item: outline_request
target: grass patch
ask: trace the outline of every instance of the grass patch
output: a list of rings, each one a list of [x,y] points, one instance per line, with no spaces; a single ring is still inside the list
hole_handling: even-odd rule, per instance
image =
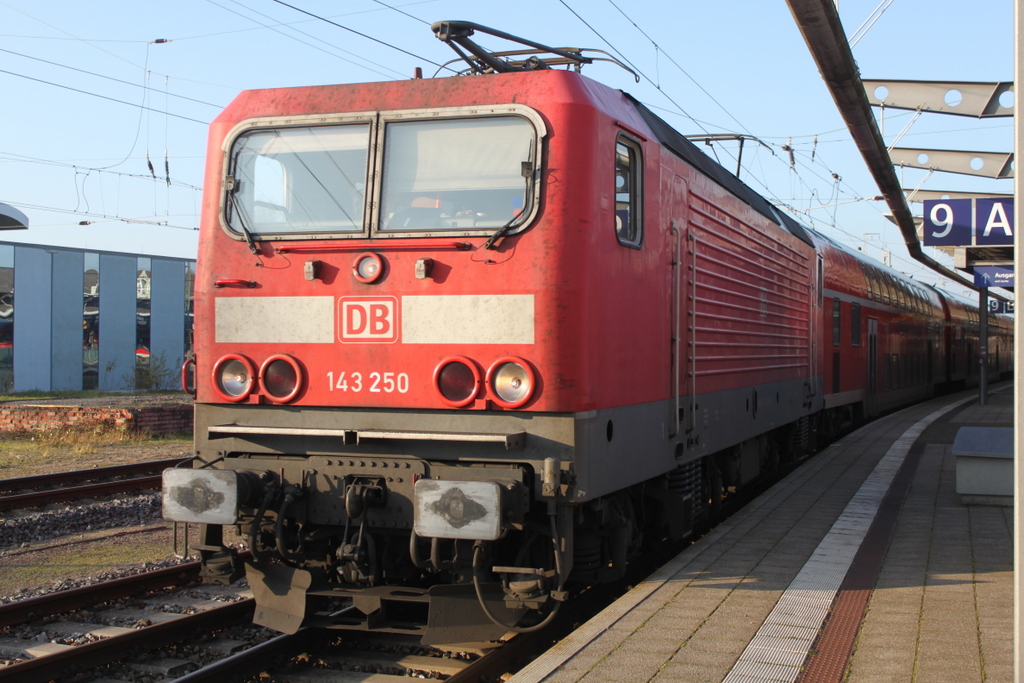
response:
[[[0,441],[0,478],[20,477],[72,469],[83,469],[145,460],[187,456],[191,451],[192,435],[183,433],[154,434],[129,430],[125,425],[114,425],[113,421],[85,426],[67,427],[40,432],[3,432]]]
[[[30,588],[50,585],[66,578],[83,578],[116,568],[163,560],[171,556],[170,531],[161,526],[148,533],[140,533],[125,537],[111,537],[111,532],[98,532],[75,537],[78,541],[65,544],[52,542],[27,549],[19,549],[0,556],[0,594],[12,594],[20,588]]]
[[[126,423],[117,424],[114,420],[103,420],[87,425],[79,425],[53,428],[36,433],[31,438],[38,441],[43,447],[58,448],[80,454],[93,452],[97,447],[128,443],[139,443],[148,440],[148,434],[131,430]]]

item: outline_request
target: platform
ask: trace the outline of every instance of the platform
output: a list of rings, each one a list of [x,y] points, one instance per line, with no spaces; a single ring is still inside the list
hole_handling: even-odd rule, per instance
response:
[[[1013,427],[1013,385],[1006,383],[993,387],[985,406],[977,405],[977,391],[939,398],[876,420],[834,444],[752,502],[513,677],[510,683],[589,683],[601,681],[674,681],[727,683],[841,681],[864,683],[918,680],[930,683],[1013,680],[1013,508],[963,504],[957,492],[952,444],[961,426]]]

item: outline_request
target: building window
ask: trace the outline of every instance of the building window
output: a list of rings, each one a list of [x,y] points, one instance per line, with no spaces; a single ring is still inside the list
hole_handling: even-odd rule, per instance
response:
[[[14,367],[13,360],[14,352],[13,337],[14,325],[14,246],[2,245],[0,249],[0,392],[7,394],[14,392]]]
[[[833,298],[832,323],[833,345],[837,347],[841,345],[841,302],[839,298]]]
[[[616,144],[615,167],[615,233],[620,244],[638,249],[642,240],[642,157],[640,145],[635,141],[620,135]]]
[[[99,364],[99,292],[100,284],[99,261],[99,253],[84,253],[83,299],[83,379],[82,386],[83,390],[97,390],[99,386],[98,376]]]
[[[150,258],[140,257],[137,259],[136,304],[136,364],[135,369],[136,389],[146,386],[146,382],[149,375],[150,363],[151,329],[151,296],[152,266]]]
[[[851,307],[851,346],[856,347],[860,347],[861,343],[861,307],[860,303],[853,303]]]
[[[185,301],[184,340],[185,357],[188,358],[192,356],[193,352],[193,335],[194,303],[195,262],[185,262],[185,289],[184,293]]]

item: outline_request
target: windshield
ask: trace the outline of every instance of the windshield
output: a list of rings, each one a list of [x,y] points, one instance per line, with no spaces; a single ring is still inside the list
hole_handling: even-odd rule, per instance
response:
[[[528,179],[524,177],[524,163],[529,171],[534,161],[535,130],[528,121],[519,117],[510,116],[469,119],[430,120],[393,122],[386,124],[383,167],[383,184],[379,231],[403,232],[500,228],[523,213]]]
[[[262,130],[245,133],[235,140],[231,152],[231,172],[235,181],[228,193],[227,214],[228,223],[235,231],[257,235],[274,234],[362,232],[366,175],[369,153],[370,126],[365,124]]]
[[[383,114],[370,123],[364,121],[300,127],[252,128],[236,137],[229,148],[224,215],[229,229],[249,242],[311,236],[428,235],[435,232],[478,231],[483,234],[516,230],[535,210],[534,173],[538,165],[538,123],[527,116],[509,114],[454,118],[401,117]],[[380,207],[368,215],[369,207]]]

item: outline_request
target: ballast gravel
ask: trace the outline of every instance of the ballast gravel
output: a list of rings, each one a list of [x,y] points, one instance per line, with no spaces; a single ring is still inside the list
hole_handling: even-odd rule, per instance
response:
[[[192,561],[188,559],[171,558],[155,562],[148,562],[135,566],[103,572],[87,577],[63,579],[44,586],[20,589],[8,596],[0,596],[0,604],[15,602],[56,592],[78,588],[116,579],[158,570]]]
[[[161,496],[159,491],[145,494],[119,497],[108,501],[81,505],[67,505],[57,509],[11,517],[0,518],[0,552],[32,543],[84,532],[151,524],[161,520]]]

